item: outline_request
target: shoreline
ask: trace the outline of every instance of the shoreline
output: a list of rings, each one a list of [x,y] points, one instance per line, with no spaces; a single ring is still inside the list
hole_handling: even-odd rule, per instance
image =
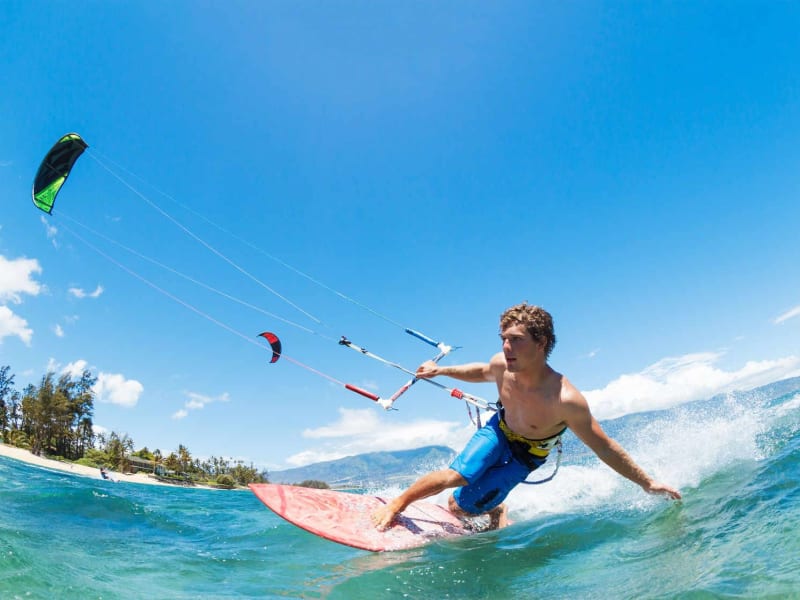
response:
[[[30,451],[0,442],[0,456],[23,462],[30,465],[71,474],[103,481],[99,469],[74,463],[45,458],[33,455]],[[174,488],[185,487],[192,489],[207,489],[214,490],[219,489],[199,484],[191,486],[182,486],[159,481],[144,473],[126,474],[108,470],[112,482],[125,482],[137,484],[162,486]]]

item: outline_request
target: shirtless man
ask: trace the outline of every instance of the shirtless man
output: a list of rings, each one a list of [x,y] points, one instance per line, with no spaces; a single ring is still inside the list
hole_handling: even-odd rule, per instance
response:
[[[639,485],[648,493],[659,494],[678,500],[682,497],[678,490],[654,480],[638,466],[619,444],[605,433],[591,413],[585,398],[567,379],[547,365],[547,359],[556,342],[551,315],[542,308],[523,303],[505,310],[500,319],[501,353],[494,355],[488,363],[475,363],[453,366],[441,366],[431,361],[422,364],[415,373],[418,378],[431,378],[442,374],[465,382],[496,382],[501,408],[486,425],[475,433],[464,449],[447,468],[424,475],[399,496],[375,512],[371,518],[379,530],[387,529],[398,514],[414,501],[435,495],[448,488],[457,488],[449,499],[449,509],[455,514],[466,517],[489,513],[491,529],[507,526],[507,510],[503,501],[511,490],[544,462],[566,428],[570,429],[604,462],[621,475]]]

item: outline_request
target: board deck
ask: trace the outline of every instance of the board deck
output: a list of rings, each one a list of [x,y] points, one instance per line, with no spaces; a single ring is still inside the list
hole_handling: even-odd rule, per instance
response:
[[[377,530],[371,520],[371,513],[380,506],[387,503],[384,499],[373,496],[277,484],[251,484],[250,488],[263,503],[278,515],[293,524],[309,532],[329,540],[353,547],[376,552],[404,549],[421,546],[436,538],[470,535],[472,531],[464,528],[463,524],[458,518],[441,506],[421,500],[412,504],[398,516],[394,525],[383,532]]]

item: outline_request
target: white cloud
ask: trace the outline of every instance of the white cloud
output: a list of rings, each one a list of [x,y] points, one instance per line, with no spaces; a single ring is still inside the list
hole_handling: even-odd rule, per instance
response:
[[[341,451],[335,450],[309,449],[295,454],[288,457],[286,462],[289,467],[299,467],[320,462],[325,462],[339,459],[349,455]]]
[[[43,216],[39,217],[41,222],[45,228],[46,234],[48,239],[50,239],[54,247],[58,249],[58,242],[57,238],[58,230],[55,226],[52,225],[50,221]]]
[[[462,448],[476,428],[468,422],[441,421],[422,419],[407,423],[393,423],[380,420],[377,409],[353,409],[339,408],[340,418],[334,423],[318,428],[305,430],[302,435],[306,438],[323,441],[322,446],[314,449],[309,449],[289,457],[286,462],[293,467],[368,452],[401,450],[430,445],[443,445],[456,449]]]
[[[62,338],[66,335],[66,331],[63,325],[57,322],[52,328],[52,330],[57,337]],[[63,323],[67,326],[71,326],[78,322],[80,316],[76,315],[68,315],[62,318]]]
[[[40,274],[42,270],[37,260],[24,258],[9,260],[0,254],[0,301],[9,301],[15,304],[20,304],[22,300],[21,293],[35,296],[42,292],[43,286],[32,277],[36,274]]]
[[[597,419],[614,418],[633,413],[669,408],[688,402],[712,397],[717,394],[737,390],[746,390],[778,380],[800,374],[800,357],[791,356],[771,361],[750,361],[737,371],[727,371],[714,366],[722,354],[708,352],[663,359],[638,373],[622,375],[602,389],[587,391],[585,395]]]
[[[136,380],[126,379],[122,374],[116,374],[100,373],[93,388],[96,397],[99,402],[109,403],[125,407],[134,407],[137,403],[144,389],[142,384]]]
[[[36,259],[23,258],[10,260],[0,254],[0,301],[21,304],[23,294],[35,296],[41,293],[45,288],[33,278],[43,270]],[[19,337],[26,345],[30,345],[33,333],[26,320],[15,313],[8,306],[0,305],[0,344],[5,337],[14,336]]]
[[[88,293],[84,290],[82,288],[72,287],[68,289],[68,293],[76,298],[82,299],[85,298],[97,298],[103,293],[104,289],[101,285],[98,285],[94,291]]]
[[[186,410],[198,410],[204,407],[206,403],[202,401],[196,400],[188,400],[185,404]]]
[[[800,306],[797,306],[792,309],[774,319],[774,324],[780,324],[790,319],[795,317],[800,316]]]
[[[15,336],[20,338],[26,345],[30,345],[33,333],[33,330],[29,328],[26,320],[17,315],[6,306],[0,305],[0,345],[4,337]]]
[[[380,428],[381,427],[377,411],[369,409],[355,409],[339,408],[340,419],[334,424],[314,429],[307,429],[302,432],[303,437],[314,439],[327,438],[332,438],[351,437],[355,435],[362,435]]]
[[[184,404],[184,408],[179,410],[172,415],[172,419],[182,419],[187,417],[190,411],[203,409],[206,405],[217,402],[230,402],[230,395],[226,392],[218,396],[213,397],[193,392],[185,392],[185,394],[188,398]]]
[[[89,369],[88,361],[81,359],[68,364],[62,369],[61,368],[61,373],[65,374],[69,374],[72,378],[80,377],[85,370]],[[54,365],[56,364],[52,358],[50,364]],[[56,371],[55,368],[50,370]]]
[[[126,379],[123,375],[100,372],[97,377],[97,381],[92,389],[97,402],[114,404],[125,407],[133,407],[137,404],[143,390],[143,385],[136,380]],[[53,358],[49,358],[47,366],[47,372],[58,372],[68,375],[72,378],[79,378],[84,371],[93,369],[85,359],[79,359],[68,364],[63,367]]]

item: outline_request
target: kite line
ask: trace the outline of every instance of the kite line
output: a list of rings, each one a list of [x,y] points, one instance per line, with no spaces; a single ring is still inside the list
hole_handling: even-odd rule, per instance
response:
[[[72,133],[61,137],[44,158],[34,180],[32,198],[37,208],[51,215],[56,198],[77,160],[88,146],[78,134]],[[237,271],[297,310],[317,324],[325,325],[320,319],[268,285],[206,241],[143,193],[108,165],[105,160],[134,178],[145,181],[108,158],[101,160],[95,151],[88,153],[96,163],[154,210],[184,233]],[[432,360],[437,363],[455,348],[413,329],[409,328],[300,270],[219,225],[155,187],[149,186],[167,199],[234,239],[342,299],[401,329],[406,333],[429,345],[437,348],[439,352]],[[277,336],[269,332],[258,334],[269,342],[273,351],[272,363],[281,357],[336,384],[376,402],[389,411],[394,402],[419,380],[415,372],[355,345],[343,336],[337,343],[357,351],[362,355],[409,374],[411,378],[387,399],[356,386],[349,384],[284,354]],[[309,333],[331,341],[337,341],[331,337],[268,311],[225,292],[126,246],[62,213],[62,217],[96,237],[191,283],[236,303]],[[170,299],[231,333],[262,348],[263,344],[235,329],[175,295],[119,262],[62,222],[63,229],[111,263]],[[491,410],[491,404],[480,398],[429,379],[425,381],[478,408]]]

